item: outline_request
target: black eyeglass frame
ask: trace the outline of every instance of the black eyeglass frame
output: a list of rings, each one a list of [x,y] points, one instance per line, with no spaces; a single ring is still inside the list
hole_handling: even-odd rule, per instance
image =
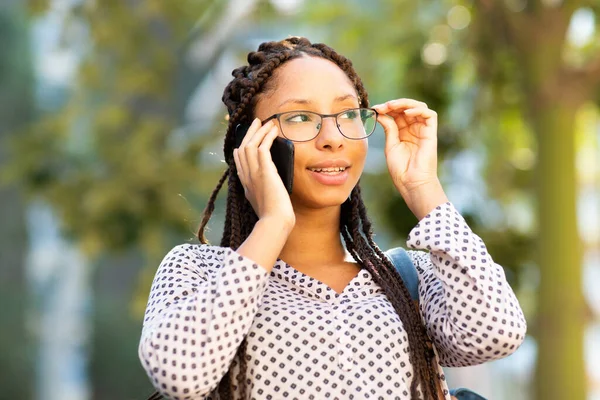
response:
[[[318,115],[321,119],[321,125],[324,118],[335,118],[335,124],[339,132],[346,138],[350,140],[363,140],[367,138],[375,131],[379,114],[374,108],[359,107],[345,110],[332,114],[321,114],[313,111],[305,110],[296,110],[288,111],[280,113],[276,113],[262,121],[263,125],[269,121],[276,118],[280,126],[281,126],[280,116],[285,114],[294,113],[300,113],[304,112],[313,114]],[[340,126],[337,121],[338,116],[351,111],[355,111],[356,110],[367,110],[375,112],[375,123],[372,131],[364,137],[360,138],[353,138],[345,135],[340,128]],[[286,136],[282,128],[281,131],[282,135],[287,139],[293,142],[306,142],[310,141],[314,139],[321,133],[322,124],[315,136],[310,139],[304,140],[297,140],[291,139]]]

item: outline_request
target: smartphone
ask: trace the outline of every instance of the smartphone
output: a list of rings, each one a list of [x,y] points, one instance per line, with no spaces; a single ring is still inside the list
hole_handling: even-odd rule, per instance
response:
[[[291,194],[293,185],[294,159],[294,146],[292,141],[278,136],[274,141],[270,149],[271,157],[288,193]],[[235,137],[235,148],[239,147],[250,126],[249,124],[239,124],[236,126]]]

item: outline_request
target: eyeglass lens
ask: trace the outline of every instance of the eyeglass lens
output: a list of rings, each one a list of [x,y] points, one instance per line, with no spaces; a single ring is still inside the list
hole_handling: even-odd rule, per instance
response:
[[[283,135],[289,139],[295,141],[307,141],[311,140],[317,136],[322,126],[322,117],[318,114],[307,111],[292,111],[280,115],[279,119]],[[347,110],[337,115],[336,120],[336,124],[343,135],[348,138],[353,139],[362,139],[367,137],[374,131],[376,124],[376,112],[370,109],[361,108]]]

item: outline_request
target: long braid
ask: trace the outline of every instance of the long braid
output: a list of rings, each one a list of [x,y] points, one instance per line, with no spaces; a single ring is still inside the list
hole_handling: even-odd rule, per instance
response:
[[[371,224],[366,214],[366,208],[362,200],[359,185],[352,192],[352,208],[350,217],[347,212],[343,217],[347,218],[344,222],[352,233],[352,244],[356,249],[356,253],[361,260],[369,260],[361,264],[369,270],[378,285],[382,287],[391,303],[400,317],[407,334],[410,349],[427,349],[428,340],[426,332],[408,291],[390,260],[381,251],[372,239]],[[417,376],[412,380],[411,391],[411,398],[419,398],[418,389],[419,382],[425,399],[436,398],[437,390],[435,382],[432,378],[432,367],[428,351],[409,351],[409,359]],[[346,243],[348,247],[348,239]]]
[[[200,242],[203,244],[207,244],[207,241],[204,234],[205,228],[214,210],[215,202],[218,194],[222,187],[230,172],[229,167],[222,176],[219,181],[216,187],[213,191],[209,199],[206,207],[203,213],[203,217],[200,226],[198,234]]]
[[[226,212],[225,217],[224,228],[221,241],[220,246],[225,247],[229,246],[231,235],[231,231],[233,223],[232,220],[237,213],[237,204],[232,204],[232,200],[230,196],[228,196],[226,206]],[[235,164],[230,164],[229,168],[228,193],[238,192],[235,185],[239,183],[240,185],[235,168]]]
[[[257,51],[248,54],[248,65],[235,69],[232,73],[234,78],[225,89],[222,99],[229,113],[229,122],[224,141],[224,155],[229,168],[220,181],[209,200],[198,235],[202,242],[204,238],[204,230],[212,213],[218,191],[228,175],[228,186],[225,223],[220,246],[237,249],[251,233],[258,218],[245,196],[233,158],[235,127],[240,123],[250,123],[254,116],[254,109],[260,96],[272,89],[269,84],[275,70],[289,60],[306,56],[320,57],[332,61],[344,72],[355,86],[361,107],[368,107],[368,95],[350,61],[324,44],[313,44],[305,38],[292,37],[279,42],[267,42],[260,45]],[[418,313],[415,309],[407,289],[392,264],[378,248],[372,239],[371,228],[361,196],[358,185],[353,191],[351,198],[341,206],[340,230],[347,249],[357,261],[371,273],[375,281],[383,290],[399,316],[406,330],[409,343],[409,358],[415,374],[411,388],[411,398],[435,399],[434,368],[430,359],[426,333]],[[246,354],[247,342],[245,337],[241,342],[229,370],[222,379],[217,389],[220,398],[226,400],[241,396],[246,390],[247,358]],[[237,375],[233,377],[233,369],[239,367]],[[417,392],[420,386],[422,396]]]
[[[358,204],[358,213],[363,229],[363,233],[368,242],[370,247],[375,251],[380,260],[384,262],[389,269],[387,270],[396,272],[396,269],[393,265],[374,242],[372,237],[373,233],[372,228],[372,224],[367,215],[366,208],[363,202],[361,200]],[[425,379],[427,375],[429,383],[434,390],[437,391],[437,387],[434,376],[437,376],[437,370],[434,374],[434,364],[433,366],[434,354],[432,350],[425,352],[425,359],[427,366],[422,372]],[[433,345],[423,325],[420,321],[420,317],[417,312],[418,321],[412,320],[416,322],[414,329],[416,329],[419,346],[425,345],[428,349],[432,349]],[[360,188],[357,184],[356,191],[360,198]],[[406,289],[408,291],[405,285],[401,285],[402,289]],[[413,384],[416,382],[413,379]]]
[[[352,256],[356,258],[355,248],[347,225],[345,221],[351,220],[352,210],[351,202],[352,201],[348,200],[341,205],[340,221],[340,232],[341,232],[348,251]]]
[[[242,234],[241,230],[242,226],[241,215],[241,208],[246,198],[240,198],[239,194],[241,184],[236,174],[235,177],[230,178],[229,191],[227,200],[228,204],[227,213],[230,217],[230,230],[228,237],[223,236],[222,241],[222,245],[225,247],[230,247],[236,249],[241,243]],[[240,190],[243,194],[243,189]]]

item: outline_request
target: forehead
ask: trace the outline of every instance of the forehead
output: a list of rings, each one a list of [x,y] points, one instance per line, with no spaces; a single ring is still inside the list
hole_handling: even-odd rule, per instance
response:
[[[318,57],[305,56],[287,62],[275,70],[267,91],[262,102],[268,103],[269,108],[276,107],[287,100],[292,99],[302,99],[318,105],[326,106],[336,98],[350,94],[357,96],[356,90],[349,78],[336,64],[328,60]]]

